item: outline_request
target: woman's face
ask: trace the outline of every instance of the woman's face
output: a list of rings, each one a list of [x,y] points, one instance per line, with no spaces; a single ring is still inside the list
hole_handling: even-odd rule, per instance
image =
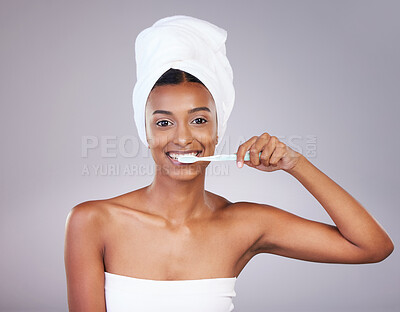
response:
[[[162,169],[162,172],[175,178],[187,180],[205,171],[209,162],[198,162],[191,164],[182,164],[175,159],[177,154],[190,153],[196,153],[197,156],[206,156],[213,155],[217,141],[217,118],[215,104],[211,95],[207,89],[200,83],[186,82],[178,85],[169,85],[159,86],[153,89],[148,98],[146,108],[146,135],[153,158],[157,166]]]

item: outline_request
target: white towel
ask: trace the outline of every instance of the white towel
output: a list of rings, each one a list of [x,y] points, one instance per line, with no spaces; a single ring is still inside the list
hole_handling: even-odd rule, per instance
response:
[[[218,125],[218,147],[226,130],[227,122],[233,108],[235,97],[235,92],[233,84],[233,72],[230,64],[226,56],[225,42],[227,37],[227,31],[209,22],[188,16],[177,15],[158,20],[150,27],[145,29],[137,36],[135,44],[137,79],[133,92],[133,104],[135,121],[141,141],[148,147],[145,129],[145,107],[149,93],[156,82],[162,74],[171,68],[183,70],[198,78],[208,89],[213,97],[216,106]]]

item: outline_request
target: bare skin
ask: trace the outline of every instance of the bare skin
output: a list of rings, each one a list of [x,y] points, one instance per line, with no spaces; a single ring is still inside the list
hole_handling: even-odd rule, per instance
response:
[[[250,259],[259,253],[270,253],[308,261],[342,263],[367,263],[383,261],[393,250],[393,243],[382,227],[355,199],[301,155],[267,133],[252,138],[237,148],[238,160],[250,167],[267,172],[278,170],[284,170],[298,180],[319,202],[331,217],[336,226],[308,220],[272,206],[248,202],[233,203],[204,189],[205,170],[209,162],[200,162],[189,165],[176,165],[165,153],[169,151],[200,150],[202,156],[213,155],[217,137],[217,123],[215,105],[207,89],[197,83],[185,83],[178,85],[157,87],[151,93],[146,108],[146,123],[147,137],[157,170],[151,185],[111,199],[85,202],[74,207],[68,217],[66,226],[65,259],[68,289],[69,311],[105,311],[104,286],[104,272],[139,278],[157,280],[182,280],[238,276]],[[245,151],[251,151],[251,160],[243,162]],[[207,108],[188,113],[192,108]],[[261,160],[255,156],[262,152]],[[161,110],[165,112],[152,114]]]

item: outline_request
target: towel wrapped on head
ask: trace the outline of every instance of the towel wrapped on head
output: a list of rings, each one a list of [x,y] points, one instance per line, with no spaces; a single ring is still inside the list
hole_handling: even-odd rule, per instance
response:
[[[235,92],[233,84],[233,72],[230,64],[226,56],[225,42],[227,37],[227,32],[213,24],[203,20],[183,15],[176,15],[159,20],[150,27],[145,29],[137,36],[135,44],[137,80],[133,92],[133,105],[135,121],[141,141],[148,147],[148,143],[146,139],[145,120],[145,108],[148,96],[155,83],[165,72],[171,68],[182,70],[198,78],[207,88],[213,97],[216,106],[218,126],[218,146],[226,130],[227,122],[233,108],[235,97]]]

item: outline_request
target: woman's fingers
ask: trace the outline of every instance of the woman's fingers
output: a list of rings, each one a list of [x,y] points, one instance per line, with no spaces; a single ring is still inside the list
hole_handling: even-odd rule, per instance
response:
[[[271,157],[275,151],[276,147],[276,144],[280,141],[274,136],[273,136],[269,138],[269,140],[264,148],[260,157],[260,160],[262,164],[266,167],[267,167],[270,165],[270,161]]]
[[[271,139],[270,135],[267,133],[263,133],[263,134],[259,136],[255,142],[250,148],[250,162],[255,166],[261,165],[260,164],[260,153],[262,153],[265,149]]]
[[[258,138],[257,136],[253,136],[253,137],[239,146],[237,153],[237,164],[240,169],[243,166],[244,162],[244,157],[246,153]]]
[[[294,167],[298,161],[300,154],[294,151],[276,137],[275,136],[271,136],[267,133],[263,133],[262,135],[253,137],[239,146],[237,154],[237,164],[240,169],[245,164],[246,164],[259,170],[271,172],[280,169],[288,170]],[[244,157],[247,151],[250,155],[250,160],[244,162]]]
[[[286,151],[286,146],[284,143],[280,142],[276,145],[274,152],[271,156],[269,162],[269,164],[273,166],[277,166],[278,162],[286,155],[287,149]]]
[[[242,167],[244,162],[244,158],[245,154],[249,151],[250,157],[250,161],[247,162],[248,164],[253,166],[257,166],[261,164],[267,166],[269,160],[273,152],[274,152],[275,146],[279,140],[274,136],[271,137],[268,133],[264,133],[258,137],[254,136],[250,139],[239,146],[237,154],[237,161],[238,167]]]

